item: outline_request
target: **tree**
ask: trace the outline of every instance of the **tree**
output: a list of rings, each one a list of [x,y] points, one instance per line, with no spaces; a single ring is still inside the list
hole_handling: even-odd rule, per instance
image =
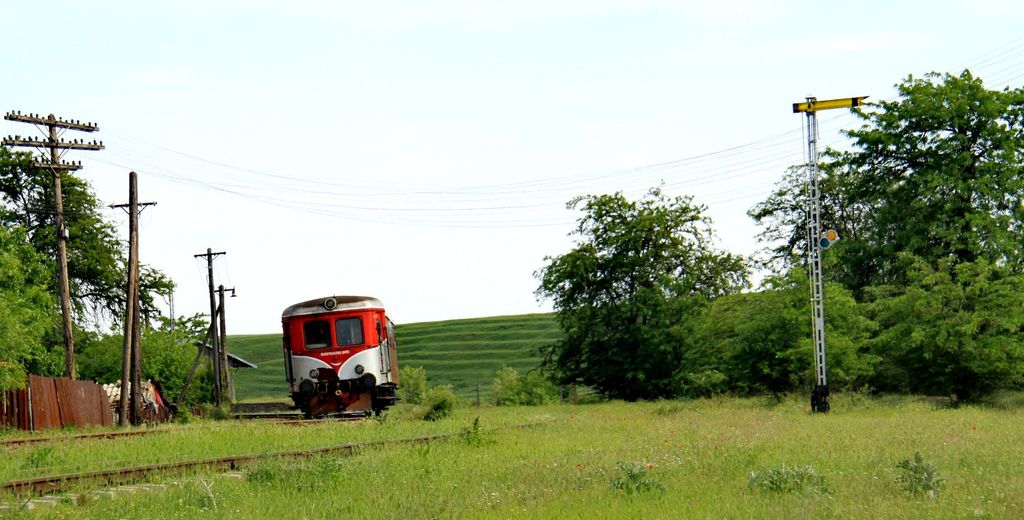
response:
[[[58,371],[63,369],[62,353],[45,350],[42,345],[43,335],[57,323],[57,307],[47,285],[52,275],[49,263],[30,246],[24,229],[0,227],[0,391],[23,387],[27,373],[51,373],[51,369]]]
[[[982,81],[966,71],[958,76],[932,73],[922,78],[909,77],[897,85],[898,99],[879,102],[876,108],[854,111],[864,121],[860,128],[846,132],[853,140],[852,151],[828,151],[822,164],[823,224],[839,231],[843,239],[827,252],[825,277],[848,287],[859,301],[868,303],[867,315],[878,324],[877,332],[865,344],[879,361],[871,385],[878,390],[952,394],[971,400],[995,389],[1020,385],[1024,362],[1019,354],[1020,328],[1014,291],[1024,266],[1024,89],[986,90]],[[805,240],[803,207],[804,181],[790,174],[775,193],[749,213],[767,227],[761,238],[774,243],[773,259],[790,259]]]
[[[826,226],[838,228],[843,239],[831,253],[839,258],[835,269],[825,273],[858,293],[867,286],[906,283],[901,254],[909,254],[936,267],[944,260],[970,263],[982,259],[992,264],[1009,266],[1015,273],[1024,270],[1024,131],[1024,88],[999,91],[985,89],[983,82],[966,71],[959,76],[931,73],[920,79],[909,77],[897,86],[898,100],[879,102],[876,109],[855,111],[864,122],[861,128],[846,132],[853,140],[852,152],[828,151],[822,164],[822,187]],[[803,242],[806,231],[798,209],[787,203],[797,191],[790,176],[774,195],[750,212],[755,219],[770,226],[768,239],[788,239],[788,247]]]
[[[126,261],[124,244],[118,239],[113,225],[102,216],[103,207],[91,192],[87,182],[73,175],[65,175],[62,179],[66,227],[71,238],[67,241],[69,279],[71,286],[71,297],[79,314],[85,310],[115,318],[123,314],[125,298],[125,283]],[[0,146],[0,223],[6,226],[17,226],[27,230],[29,241],[35,249],[48,258],[56,258],[57,241],[54,229],[54,199],[52,175],[49,171],[32,166],[31,154],[13,152]],[[143,316],[155,316],[159,314],[154,301],[156,296],[169,294],[174,284],[160,271],[145,267],[140,270],[140,296],[143,302]],[[54,275],[49,284],[53,292],[57,292],[58,281]]]
[[[589,195],[573,199],[567,206],[571,209],[580,208],[583,213],[573,234],[578,237],[576,246],[566,254],[546,258],[547,265],[535,273],[540,281],[537,296],[552,300],[565,338],[543,349],[545,367],[559,384],[585,384],[608,396],[630,400],[670,396],[673,391],[673,374],[685,347],[678,330],[692,327],[693,317],[707,301],[745,287],[747,272],[742,258],[717,251],[711,246],[712,234],[708,220],[688,196],[671,198],[653,188],[643,200],[631,201],[620,193],[612,195]]]
[[[869,342],[871,350],[884,359],[874,379],[874,386],[883,391],[949,395],[955,395],[964,400],[974,400],[994,390],[1020,387],[1024,380],[1024,275],[991,264],[986,260],[957,263],[949,257],[936,268],[921,259],[904,254],[903,258],[909,278],[908,286],[877,286],[869,289],[869,314],[881,326],[881,332]]]

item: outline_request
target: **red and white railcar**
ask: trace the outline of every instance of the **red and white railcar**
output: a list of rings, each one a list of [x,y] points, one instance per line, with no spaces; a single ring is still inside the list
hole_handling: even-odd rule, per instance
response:
[[[379,412],[394,404],[399,380],[393,324],[386,314],[382,303],[375,298],[362,296],[331,296],[303,302],[287,307],[282,314],[284,359],[286,376],[295,405],[309,417],[346,412]]]

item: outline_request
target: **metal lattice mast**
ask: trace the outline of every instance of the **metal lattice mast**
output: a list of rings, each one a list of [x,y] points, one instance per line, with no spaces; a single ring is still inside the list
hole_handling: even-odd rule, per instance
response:
[[[829,246],[836,238],[834,230],[829,232],[829,238],[825,238],[822,233],[817,144],[818,140],[817,111],[840,108],[850,108],[862,105],[866,96],[861,97],[847,98],[819,101],[813,97],[807,97],[804,103],[794,103],[793,108],[794,113],[804,112],[807,118],[808,168],[807,235],[808,242],[807,259],[811,296],[812,326],[815,360],[815,386],[811,398],[811,411],[825,413],[829,411],[829,393],[826,354],[823,271],[822,260],[822,251]]]
[[[821,235],[821,208],[820,203],[817,143],[819,133],[817,124],[816,111],[810,110],[806,112],[808,144],[808,205],[807,209],[808,257],[807,261],[811,295],[812,327],[815,361],[815,387],[812,394],[812,410],[818,412],[827,412],[829,408],[828,401],[828,384],[826,358],[824,307],[824,292],[821,243],[818,239]],[[807,98],[807,103],[813,103],[815,98]]]

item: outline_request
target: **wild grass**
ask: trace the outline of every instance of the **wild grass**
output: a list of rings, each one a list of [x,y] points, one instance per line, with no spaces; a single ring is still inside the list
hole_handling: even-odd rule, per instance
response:
[[[444,432],[457,433],[450,441],[363,451],[351,456],[266,460],[244,469],[240,481],[202,473],[162,492],[93,500],[84,506],[20,512],[17,516],[59,518],[282,518],[354,515],[392,518],[1018,518],[1024,515],[1024,472],[1022,410],[967,406],[947,410],[913,398],[845,400],[836,395],[830,415],[810,414],[805,397],[774,399],[715,399],[679,402],[564,405],[530,408],[458,408],[451,417],[434,422],[389,419],[356,424],[335,424],[297,429],[232,423],[205,430],[148,439],[148,444],[114,452],[124,457],[141,449],[162,451],[172,458],[187,454],[225,452],[242,438],[248,450],[267,450],[281,446]],[[942,477],[942,493],[930,500],[905,491],[901,462],[915,452]],[[796,492],[768,492],[751,484],[751,474],[773,475],[782,490],[797,480],[811,484]],[[62,452],[61,457],[97,458],[113,449],[95,443]],[[530,428],[497,430],[493,427],[554,417],[556,422]],[[32,456],[17,451],[10,453],[20,466],[33,459],[52,465],[52,454]]]

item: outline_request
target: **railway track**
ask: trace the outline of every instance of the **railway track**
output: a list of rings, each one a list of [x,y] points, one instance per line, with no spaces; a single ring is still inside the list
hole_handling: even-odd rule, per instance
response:
[[[117,431],[75,435],[71,436],[58,436],[30,437],[0,441],[0,447],[7,448],[13,448],[28,445],[52,442],[62,442],[72,440],[103,439],[151,435],[152,434],[163,433],[169,430],[140,430],[138,431]]]
[[[142,436],[164,433],[171,430],[163,429],[159,430],[114,431],[75,435],[29,437],[4,440],[0,441],[0,448],[11,449],[23,446],[46,443],[96,439],[109,439]],[[301,425],[312,425],[330,422],[346,422],[359,421],[365,419],[366,415],[351,415],[327,418],[313,419],[304,419],[301,413],[293,413],[282,412],[278,413],[243,413],[233,414],[236,420],[266,420],[278,424]]]
[[[360,442],[303,450],[294,450],[211,458],[84,472],[43,476],[9,481],[0,486],[0,492],[22,496],[66,491],[73,487],[86,484],[116,486],[137,482],[153,474],[162,473],[180,473],[187,470],[201,468],[217,470],[234,470],[258,460],[276,458],[299,458],[320,455],[351,455],[362,450],[412,444],[421,444],[451,439],[462,435],[462,432],[375,441]],[[493,431],[534,427],[552,423],[555,419],[541,421],[488,430]]]

